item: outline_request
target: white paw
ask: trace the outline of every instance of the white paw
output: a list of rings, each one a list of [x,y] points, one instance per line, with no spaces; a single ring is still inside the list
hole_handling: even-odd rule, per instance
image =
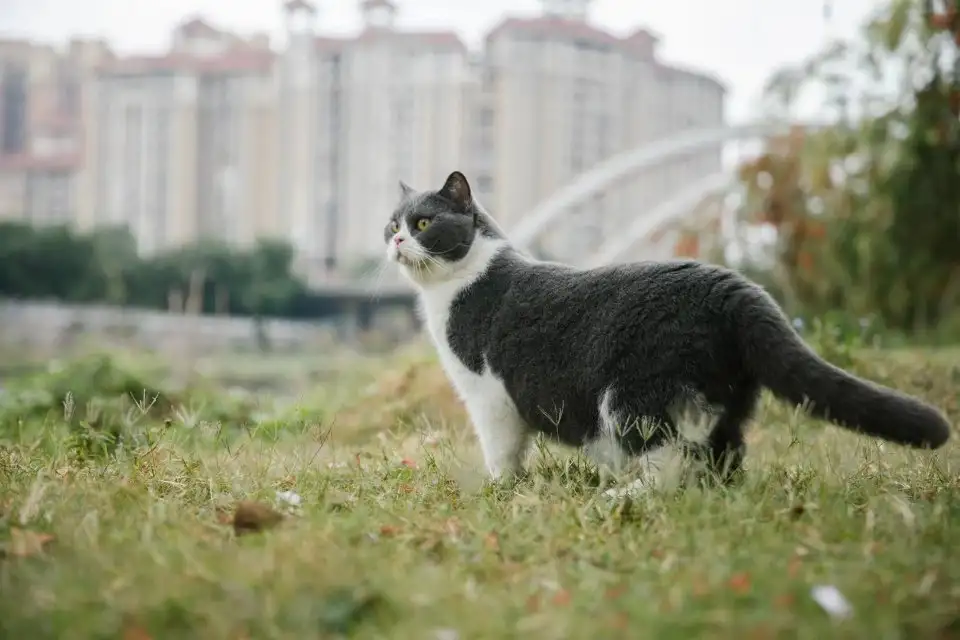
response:
[[[608,489],[603,492],[603,496],[616,500],[626,497],[635,498],[639,496],[650,492],[653,488],[653,485],[648,478],[639,478],[623,486],[618,486]]]

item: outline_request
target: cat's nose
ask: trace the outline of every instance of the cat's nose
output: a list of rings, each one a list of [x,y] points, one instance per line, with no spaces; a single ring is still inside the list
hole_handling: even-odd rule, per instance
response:
[[[401,245],[404,241],[404,238],[398,235],[394,237],[394,241],[397,246]]]

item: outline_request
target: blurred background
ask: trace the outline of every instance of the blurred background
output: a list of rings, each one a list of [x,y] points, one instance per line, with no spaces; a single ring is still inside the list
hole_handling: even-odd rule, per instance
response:
[[[518,243],[543,258],[587,266],[621,261],[686,256],[734,265],[766,285],[802,324],[827,316],[852,327],[872,327],[905,340],[950,341],[960,336],[960,30],[955,3],[942,0],[853,0],[642,3],[625,0],[491,0],[480,4],[463,0],[172,0],[131,3],[106,0],[5,0],[0,18],[0,353],[49,356],[86,342],[144,346],[185,361],[210,351],[321,353],[390,350],[418,335],[411,290],[382,261],[382,226],[398,197],[398,179],[420,189],[437,188],[454,168],[467,173],[477,197]]]

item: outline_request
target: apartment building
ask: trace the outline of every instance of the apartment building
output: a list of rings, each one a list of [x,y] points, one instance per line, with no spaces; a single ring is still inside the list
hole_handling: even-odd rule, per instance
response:
[[[287,224],[305,270],[316,279],[370,270],[382,251],[381,227],[399,198],[399,179],[425,187],[437,184],[464,158],[464,126],[465,103],[470,76],[466,47],[455,33],[448,31],[407,31],[396,28],[397,6],[388,0],[365,0],[359,3],[364,28],[353,37],[335,38],[316,34],[314,6],[301,0],[294,0],[286,4],[288,41],[279,73],[280,94],[281,186],[278,213]]]
[[[543,13],[536,18],[506,18],[487,35],[485,56],[479,67],[478,99],[472,112],[471,164],[481,199],[509,230],[522,216],[582,172],[616,154],[682,130],[723,124],[724,87],[709,76],[665,65],[656,58],[657,37],[642,28],[623,38],[591,25],[588,20],[589,0],[542,0]],[[633,176],[573,211],[553,228],[545,231],[537,247],[542,254],[566,260],[584,258],[636,216],[660,202],[684,184],[719,170],[722,150],[718,147],[686,156]]]
[[[84,134],[81,121],[82,89],[100,60],[110,55],[107,46],[101,41],[75,40],[62,50],[25,41],[0,40],[0,219],[22,219],[38,224],[71,222],[76,215],[78,203],[76,173],[80,163],[80,148]]]
[[[278,230],[273,218],[275,181],[271,181],[276,111],[273,96],[274,55],[265,36],[246,39],[220,31],[197,17],[182,24],[174,32],[170,50],[164,55],[117,58],[101,66],[89,89],[84,123],[86,134],[81,181],[89,195],[77,218],[80,228],[125,224],[137,241],[139,250],[147,254],[207,237],[243,246],[260,235]]]

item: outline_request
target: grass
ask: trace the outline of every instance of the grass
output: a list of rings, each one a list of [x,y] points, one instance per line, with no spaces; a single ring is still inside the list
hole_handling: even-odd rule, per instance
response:
[[[386,362],[368,363],[324,380],[296,402],[228,401],[225,392],[166,389],[96,369],[109,387],[80,389],[63,400],[63,371],[12,385],[0,407],[0,638],[240,639],[245,638],[586,638],[960,638],[960,438],[934,454],[909,451],[825,427],[767,398],[752,427],[746,481],[736,488],[676,490],[616,501],[604,497],[593,468],[571,451],[543,444],[532,456],[530,478],[513,488],[487,486],[463,413],[432,359],[415,350]],[[960,362],[905,353],[842,352],[848,366],[933,401],[959,421]],[[827,614],[810,596],[816,585],[835,585],[851,604],[853,614],[843,619]],[[254,508],[285,514],[278,526],[239,536],[232,525],[242,516],[262,523]],[[163,404],[116,398],[133,384],[155,390]],[[279,500],[277,491],[294,491],[303,501],[298,508]],[[79,388],[96,376],[76,373]]]

